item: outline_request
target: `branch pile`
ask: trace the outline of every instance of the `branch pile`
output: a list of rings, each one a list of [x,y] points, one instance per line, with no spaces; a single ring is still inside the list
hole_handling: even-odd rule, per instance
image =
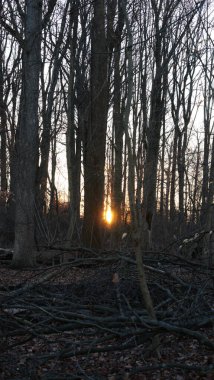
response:
[[[14,354],[14,363],[18,360],[17,346],[20,351],[19,360],[22,370],[22,380],[28,377],[31,370],[31,378],[38,375],[38,368],[56,362],[60,363],[72,358],[83,358],[106,353],[137,349],[145,359],[148,355],[152,355],[151,344],[153,336],[159,333],[163,345],[168,336],[177,338],[181,336],[185,339],[190,339],[209,352],[214,350],[214,342],[209,331],[214,321],[213,305],[213,272],[203,264],[186,260],[178,256],[173,256],[166,254],[158,254],[146,255],[145,264],[149,285],[154,302],[158,321],[154,321],[149,318],[143,304],[138,284],[134,258],[121,252],[106,252],[100,255],[81,251],[81,255],[76,254],[66,263],[29,272],[19,273],[11,270],[11,283],[2,281],[0,289],[0,338],[1,342],[0,353],[1,365],[6,368],[9,360],[7,352]],[[213,364],[204,366],[198,364],[193,368],[204,373],[210,373],[214,368]],[[125,262],[128,266],[129,274],[123,278],[119,271]],[[155,364],[159,369],[168,368],[169,364]],[[183,362],[183,369],[191,370],[191,366]],[[111,282],[116,272],[118,280]],[[42,374],[41,379],[48,379],[48,375]],[[80,377],[73,378],[88,378],[82,372]],[[52,374],[49,378],[54,379],[54,372],[52,367]],[[137,373],[137,368],[132,369],[133,373]]]

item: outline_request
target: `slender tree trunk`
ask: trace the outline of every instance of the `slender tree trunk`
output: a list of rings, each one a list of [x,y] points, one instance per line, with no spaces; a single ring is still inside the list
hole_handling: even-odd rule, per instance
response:
[[[211,158],[210,174],[209,177],[209,185],[208,200],[208,204],[209,206],[214,203],[214,135],[212,141]]]
[[[75,237],[74,232],[78,229],[80,216],[80,181],[81,159],[81,154],[80,125],[76,125],[75,120],[75,68],[76,52],[77,38],[78,16],[78,12],[77,9],[73,15],[72,20],[70,20],[70,25],[73,21],[73,34],[70,46],[70,69],[68,91],[68,108],[67,113],[68,123],[66,139],[67,164],[68,172],[69,196],[69,200],[70,216],[69,225],[67,233],[67,245],[70,245],[72,240]]]
[[[209,164],[210,144],[210,140],[209,121],[205,119],[204,122],[204,149],[203,168],[203,173],[202,192],[202,220],[205,214],[206,208],[206,207],[208,203],[208,189],[209,183],[208,185],[209,175]]]
[[[127,149],[127,145],[126,140],[125,138],[124,154],[123,171],[123,180],[122,197],[122,219],[126,224],[127,216],[127,204],[126,200],[127,192],[127,168],[128,164]]]
[[[203,106],[204,136],[204,145],[203,168],[202,191],[201,219],[202,224],[206,221],[207,206],[210,207],[209,190],[209,164],[210,154],[211,146],[210,148],[211,134],[211,122],[213,110],[214,101],[213,92],[213,77],[214,59],[214,55],[210,52],[209,45],[209,41],[210,37],[208,32],[209,28],[208,3],[207,4],[206,14],[204,22],[207,33],[206,37],[205,46],[205,62],[203,66],[204,72],[204,102]]]
[[[162,136],[163,134],[162,141],[161,164],[161,185],[160,204],[160,213],[163,218],[164,214],[164,192],[165,188],[164,184],[165,176],[165,162],[166,142],[166,110],[167,100],[168,80],[168,67],[165,67],[165,69],[163,75],[163,94],[162,98],[163,116],[163,126],[162,131],[163,129]],[[167,50],[167,44],[165,40],[164,45],[164,50],[166,50]],[[166,56],[166,51],[165,51],[163,56]]]
[[[169,152],[168,157],[168,165],[166,173],[166,202],[165,209],[166,221],[168,221],[169,215],[169,209],[170,201],[169,203],[170,193],[170,181],[171,167],[172,163],[171,162],[171,152]]]
[[[2,41],[2,36],[0,36],[0,175],[1,179],[0,184],[0,204],[4,205],[6,201],[7,181],[6,167],[7,163],[6,146],[6,122],[7,124],[6,109],[4,100],[3,75],[3,62]],[[1,2],[0,4],[0,10],[1,8]],[[1,10],[0,13],[1,15]]]
[[[120,68],[119,64],[120,60],[120,55],[119,50],[117,45],[115,54],[114,79],[114,96],[113,119],[113,126],[115,134],[115,164],[113,190],[113,207],[115,215],[116,220],[116,224],[119,225],[121,221],[121,215],[122,193],[122,163],[123,141],[123,137],[124,133],[122,125],[122,118],[120,106],[121,100],[121,83]]]
[[[197,153],[195,170],[194,179],[193,199],[192,202],[192,219],[193,223],[197,223],[198,222],[197,217],[197,208],[198,210],[197,200],[199,184],[198,185],[199,181],[200,165],[200,142],[198,141]]]
[[[114,152],[114,166],[113,181],[112,204],[114,215],[114,220],[116,228],[116,233],[115,237],[117,241],[118,233],[120,233],[118,228],[120,225],[122,217],[122,201],[123,197],[122,192],[122,182],[123,160],[123,140],[124,132],[122,123],[123,119],[121,107],[121,97],[122,79],[120,71],[120,63],[121,53],[120,55],[122,34],[124,23],[124,17],[121,5],[119,0],[118,1],[118,20],[116,30],[114,34],[116,41],[114,47],[114,86],[113,109],[113,122]],[[113,30],[113,24],[112,27]]]
[[[16,124],[16,118],[17,102],[18,94],[19,90],[16,88],[13,92],[13,109],[12,113],[11,130],[11,137],[10,141],[8,145],[9,152],[10,172],[10,189],[8,203],[8,211],[12,220],[15,221],[15,210],[16,206],[15,201],[16,186],[17,164],[17,160],[18,138],[18,134],[20,122],[20,111],[19,114],[18,121]],[[21,91],[20,104],[22,104],[22,93]]]
[[[201,219],[201,221],[204,222],[206,221],[206,216],[207,206],[209,205],[208,200],[209,194],[208,196],[209,190],[209,169],[210,147],[210,142],[211,132],[210,132],[212,112],[213,105],[212,94],[212,82],[211,78],[208,78],[209,73],[208,72],[208,66],[207,58],[206,56],[205,76],[205,80],[204,101],[204,146],[203,169],[202,193]],[[211,63],[213,66],[213,59]]]
[[[156,187],[157,173],[158,159],[159,149],[160,135],[162,119],[162,103],[161,90],[162,86],[161,79],[159,55],[158,54],[157,61],[157,69],[153,83],[152,91],[151,96],[151,105],[149,126],[147,134],[147,142],[148,140],[146,159],[144,171],[144,194],[143,205],[144,227],[143,226],[144,234],[144,249],[147,250],[150,245],[150,238],[149,236],[151,232],[153,215],[155,211],[156,207]]]
[[[177,153],[178,137],[177,128],[175,127],[174,133],[172,157],[172,164],[171,179],[170,198],[170,219],[173,220],[175,216],[175,210],[176,212],[175,203],[175,198],[176,176],[177,158]]]
[[[150,240],[153,216],[156,209],[156,188],[157,174],[158,160],[160,137],[161,128],[163,117],[162,82],[164,71],[162,61],[165,57],[161,57],[161,50],[163,42],[163,36],[159,26],[160,8],[155,1],[151,0],[151,4],[154,15],[155,36],[154,47],[154,51],[155,69],[151,93],[150,115],[149,126],[147,132],[147,151],[144,172],[143,197],[143,216],[144,220],[143,225],[143,247],[146,251],[150,246]]]
[[[50,198],[49,213],[52,214],[55,212],[59,213],[58,212],[58,201],[57,192],[55,184],[56,171],[57,163],[57,156],[56,149],[57,141],[57,137],[56,126],[52,137],[51,146],[51,151],[52,155],[51,160],[51,169],[50,188]],[[55,127],[57,122],[57,121],[55,116]]]
[[[183,159],[184,159],[182,155],[182,134],[183,133],[179,132],[178,139],[178,147],[177,156],[178,170],[178,174],[179,192],[179,211],[181,216],[183,216],[184,210],[184,175],[185,167],[183,167]]]

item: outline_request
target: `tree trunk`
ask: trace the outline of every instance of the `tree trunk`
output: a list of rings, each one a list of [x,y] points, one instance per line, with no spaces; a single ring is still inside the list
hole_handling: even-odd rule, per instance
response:
[[[176,126],[175,126],[173,143],[172,154],[172,164],[171,179],[170,198],[170,220],[173,220],[175,216],[176,210],[175,204],[175,200],[176,176],[177,158],[177,154],[178,136],[178,130]]]
[[[55,183],[56,172],[57,162],[57,154],[56,150],[57,146],[57,134],[56,127],[57,123],[56,116],[54,121],[55,129],[52,137],[51,146],[52,159],[51,160],[51,169],[50,188],[50,195],[49,214],[54,214],[55,211],[58,215],[58,198],[57,191]]]
[[[156,207],[156,187],[157,171],[159,148],[160,136],[162,117],[162,106],[161,89],[162,87],[160,69],[159,64],[157,64],[157,71],[153,83],[152,91],[151,96],[151,106],[149,126],[147,134],[147,140],[148,142],[146,159],[144,173],[144,187],[143,210],[143,214],[144,220],[143,229],[144,233],[143,242],[144,249],[147,250],[150,246],[150,234],[151,232],[153,215],[155,211]]]
[[[182,154],[183,151],[182,146],[182,134],[183,133],[179,132],[178,139],[178,148],[177,155],[178,171],[178,175],[179,193],[179,211],[182,218],[183,218],[184,210],[184,180],[185,166],[182,165],[185,165],[184,159],[185,161],[185,159]]]
[[[143,247],[146,251],[150,246],[150,240],[153,215],[156,209],[156,188],[157,172],[160,136],[163,115],[162,86],[162,82],[164,71],[162,60],[165,58],[161,56],[162,51],[163,37],[159,24],[160,20],[160,8],[155,1],[151,0],[151,4],[154,15],[155,38],[154,45],[154,51],[155,69],[151,93],[150,115],[149,126],[147,132],[147,151],[144,172],[143,197]]]
[[[122,163],[123,141],[123,137],[124,133],[122,123],[122,118],[120,106],[121,100],[121,86],[120,65],[119,67],[120,57],[119,48],[117,45],[114,57],[115,57],[114,76],[114,95],[113,118],[113,125],[115,136],[115,167],[113,179],[113,193],[112,197],[113,203],[113,208],[115,215],[115,221],[117,226],[119,226],[121,221],[122,189]]]
[[[0,204],[4,205],[6,201],[7,183],[6,164],[7,166],[6,153],[6,125],[7,121],[6,114],[6,109],[4,99],[3,77],[3,61],[2,42],[2,38],[0,35],[0,140],[0,177],[1,175],[0,188],[1,192],[0,193]]]
[[[103,214],[104,190],[105,145],[106,141],[107,113],[108,91],[107,69],[108,58],[106,46],[105,29],[105,13],[104,0],[96,0],[94,3],[94,17],[92,23],[91,56],[91,68],[90,117],[87,133],[86,150],[86,160],[84,170],[84,232],[84,241],[87,246],[101,247],[101,230]]]
[[[210,151],[211,129],[211,122],[213,106],[214,102],[213,95],[213,74],[211,69],[208,69],[209,65],[212,69],[214,62],[213,54],[209,62],[208,61],[208,55],[209,51],[208,46],[206,46],[206,58],[204,67],[205,77],[204,82],[205,80],[204,87],[204,123],[204,146],[203,169],[202,192],[201,220],[202,223],[206,222],[207,205],[209,206],[208,198],[209,188],[209,165]],[[208,41],[207,39],[206,44],[207,45]]]
[[[20,124],[17,151],[17,165],[16,188],[16,207],[15,230],[15,241],[13,263],[13,267],[24,267],[34,265],[34,259],[32,252],[34,241],[34,215],[35,187],[36,169],[38,150],[38,107],[39,85],[39,78],[41,62],[41,29],[42,7],[42,2],[35,0],[26,0],[25,44],[23,54],[23,71],[22,94],[22,101],[20,107]]]
[[[80,181],[81,159],[81,147],[80,124],[76,125],[74,116],[75,112],[75,66],[77,38],[78,16],[78,11],[76,10],[72,17],[72,20],[70,20],[70,29],[73,21],[73,34],[70,46],[70,69],[68,89],[68,103],[67,116],[68,122],[66,140],[67,165],[68,173],[69,197],[69,206],[70,210],[69,221],[69,225],[67,233],[66,244],[68,246],[70,245],[73,238],[75,237],[74,232],[78,228],[79,224],[80,214]]]

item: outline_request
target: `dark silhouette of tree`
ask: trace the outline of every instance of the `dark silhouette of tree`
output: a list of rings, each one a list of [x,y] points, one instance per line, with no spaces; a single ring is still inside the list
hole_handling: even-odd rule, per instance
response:
[[[104,192],[105,149],[107,120],[108,86],[107,74],[108,60],[106,40],[105,29],[105,12],[103,0],[95,0],[93,4],[93,16],[91,30],[91,61],[90,84],[90,107],[87,131],[86,150],[84,172],[84,241],[88,246],[101,247],[101,230],[103,214]]]
[[[18,267],[29,266],[34,264],[34,260],[32,252],[34,241],[34,213],[35,191],[36,168],[38,151],[38,109],[39,87],[39,80],[41,56],[41,38],[42,16],[42,3],[35,0],[26,0],[26,16],[24,34],[26,39],[23,41],[22,72],[22,89],[20,109],[20,122],[18,132],[17,152],[16,196],[15,242],[13,261],[13,266]]]

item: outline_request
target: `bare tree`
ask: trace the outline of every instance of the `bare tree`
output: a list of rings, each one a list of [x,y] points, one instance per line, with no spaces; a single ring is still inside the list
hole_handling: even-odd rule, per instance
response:
[[[92,22],[91,37],[91,68],[90,108],[87,132],[86,149],[86,155],[84,171],[84,240],[87,245],[96,247],[100,247],[101,243],[101,229],[103,214],[104,190],[105,145],[106,141],[107,114],[108,92],[108,80],[107,76],[108,58],[105,31],[105,9],[103,0],[95,0],[94,5],[94,13]]]
[[[36,167],[38,151],[38,108],[39,86],[39,80],[41,56],[41,50],[40,46],[41,42],[42,12],[42,4],[35,0],[26,0],[25,43],[23,47],[22,70],[22,92],[20,110],[20,122],[18,134],[17,157],[16,197],[15,243],[13,261],[13,266],[20,267],[33,265],[34,261],[32,251],[34,240],[34,206]]]
[[[211,146],[212,142],[211,137],[213,130],[212,120],[214,104],[213,89],[213,84],[214,80],[213,76],[214,60],[214,54],[210,52],[209,45],[210,47],[210,41],[208,25],[208,14],[206,15],[205,46],[205,62],[202,62],[203,66],[204,76],[203,94],[204,102],[204,116],[203,114],[204,122],[204,144],[203,151],[204,149],[203,166],[203,172],[202,195],[201,218],[203,223],[206,219],[206,215],[207,209],[210,205],[211,198],[209,193],[209,181],[210,153],[212,149]]]
[[[3,39],[4,37],[3,30],[1,27],[0,34],[0,124],[0,140],[1,138],[0,145],[0,174],[1,178],[0,187],[0,202],[1,204],[5,204],[6,199],[7,183],[7,172],[6,168],[7,162],[6,153],[7,155],[6,148],[6,126],[7,122],[6,111],[6,103],[4,95],[4,71],[3,60],[4,50]],[[2,13],[2,0],[0,3],[0,16]]]
[[[156,206],[156,190],[157,170],[161,129],[164,115],[164,94],[163,87],[165,72],[176,49],[178,49],[180,43],[183,39],[200,7],[202,8],[204,1],[197,5],[193,4],[191,10],[188,10],[188,14],[183,25],[176,23],[177,28],[181,25],[181,29],[176,39],[167,38],[168,33],[171,33],[171,25],[173,17],[180,14],[180,17],[186,13],[186,9],[180,9],[180,0],[174,1],[157,1],[151,0],[151,6],[154,19],[154,72],[153,76],[150,103],[150,114],[149,125],[147,131],[147,149],[144,174],[144,195],[143,204],[144,226],[144,244],[145,250],[150,245],[149,241],[149,237],[152,226],[152,221]],[[168,40],[170,44],[165,56],[164,41]],[[188,114],[187,119],[189,124],[189,106],[186,114]]]
[[[147,311],[149,315],[152,319],[156,320],[156,316],[155,311],[152,300],[147,283],[146,279],[145,270],[143,262],[142,247],[142,218],[140,205],[139,200],[136,205],[135,198],[135,163],[134,156],[131,145],[131,139],[129,133],[129,117],[130,113],[133,90],[133,71],[132,48],[133,42],[129,19],[124,1],[122,0],[122,6],[126,25],[128,42],[127,53],[127,62],[128,60],[127,75],[128,88],[127,91],[127,99],[123,121],[126,137],[128,152],[129,167],[128,190],[129,200],[131,215],[131,219],[133,231],[133,235],[136,245],[135,250],[137,267],[139,275],[140,287]],[[159,355],[159,339],[156,337],[153,342],[154,347]]]
[[[45,213],[47,209],[47,199],[46,199],[48,175],[48,169],[51,138],[52,122],[53,100],[54,102],[55,91],[63,58],[67,50],[70,37],[66,32],[66,28],[67,14],[70,0],[67,0],[64,6],[60,28],[59,32],[52,30],[51,26],[49,26],[48,30],[45,34],[45,38],[43,44],[43,60],[41,77],[42,87],[42,124],[41,144],[40,148],[41,152],[40,163],[37,176],[37,200],[39,208]],[[47,65],[45,61],[48,57],[47,50],[47,46],[51,41],[51,55],[48,75],[49,73],[49,81],[45,80],[46,74],[45,69]],[[55,41],[53,37],[54,32],[56,32]],[[64,36],[66,36],[64,44]]]
[[[80,181],[81,159],[81,139],[80,128],[75,121],[75,93],[76,87],[75,80],[76,82],[75,72],[76,66],[77,44],[78,15],[78,2],[74,2],[73,7],[73,11],[70,18],[70,35],[72,31],[70,46],[70,63],[68,85],[68,98],[67,105],[68,103],[67,111],[68,125],[67,129],[66,142],[67,162],[68,174],[69,196],[70,210],[69,226],[67,234],[67,243],[70,244],[75,232],[79,225],[80,211]]]
[[[118,226],[121,220],[122,212],[121,208],[122,204],[122,175],[123,167],[122,169],[123,140],[124,132],[122,124],[121,94],[122,86],[122,78],[120,70],[121,46],[122,34],[124,22],[124,18],[120,3],[118,0],[118,18],[117,27],[115,31],[115,40],[116,38],[114,49],[114,83],[113,106],[113,122],[114,154],[114,167],[113,180],[112,203],[112,207],[114,211],[115,215],[115,221]]]

